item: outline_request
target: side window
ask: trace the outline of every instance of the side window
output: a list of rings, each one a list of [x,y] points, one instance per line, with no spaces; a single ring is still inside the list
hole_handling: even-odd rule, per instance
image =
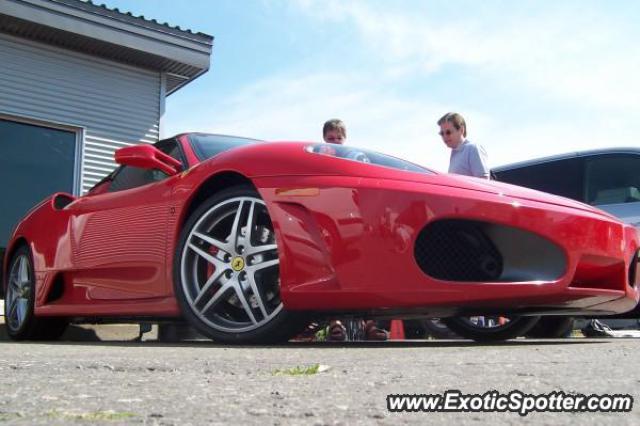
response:
[[[554,161],[495,172],[494,173],[496,180],[570,198],[580,201],[584,201],[582,180],[583,176],[582,169],[582,159],[578,158],[567,159]]]
[[[161,181],[169,176],[161,171],[128,166],[122,166],[116,171],[109,187],[109,192],[114,192],[139,187],[151,183]],[[158,142],[155,146],[161,151],[179,160],[184,164],[182,157],[180,148],[176,140],[167,140]]]
[[[585,195],[588,203],[594,205],[618,204],[623,203],[640,202],[640,156],[629,154],[613,154],[588,159],[586,160],[585,189]]]
[[[88,194],[95,195],[104,193],[109,192],[109,190],[113,177],[119,169],[116,169],[107,175],[103,178],[91,188],[89,189]]]

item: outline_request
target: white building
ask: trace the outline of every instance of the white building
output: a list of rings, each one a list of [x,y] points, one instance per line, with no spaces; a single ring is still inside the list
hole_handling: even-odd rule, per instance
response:
[[[0,252],[5,247],[13,226],[25,212],[44,197],[56,191],[62,191],[80,195],[114,169],[113,152],[119,147],[142,142],[154,143],[162,136],[165,97],[208,71],[213,40],[209,35],[190,31],[80,0],[0,0],[0,183],[0,197],[2,204],[0,211]]]

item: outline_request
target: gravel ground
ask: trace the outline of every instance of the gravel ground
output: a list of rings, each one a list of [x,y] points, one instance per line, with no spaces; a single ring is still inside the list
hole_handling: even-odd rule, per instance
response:
[[[529,393],[565,392],[630,394],[636,398],[640,389],[640,373],[637,367],[638,340],[630,339],[591,340],[574,338],[556,341],[519,340],[499,345],[481,345],[460,341],[421,341],[360,344],[295,343],[270,347],[227,347],[205,342],[195,342],[170,345],[151,341],[65,342],[50,344],[0,342],[0,422],[12,424],[127,424],[195,425],[208,424],[422,424],[426,423],[481,424],[640,424],[640,411],[635,407],[631,413],[532,413],[525,417],[512,413],[391,413],[386,410],[386,394],[433,394],[452,389],[481,394],[494,389],[504,393],[517,389]],[[314,374],[299,374],[304,368],[317,366],[322,370]]]

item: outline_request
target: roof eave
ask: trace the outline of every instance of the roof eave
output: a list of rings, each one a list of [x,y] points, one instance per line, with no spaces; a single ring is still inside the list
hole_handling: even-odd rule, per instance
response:
[[[175,85],[167,87],[167,93],[174,92],[208,70],[214,38],[205,34],[181,30],[117,12],[76,0],[2,0],[0,4],[0,31],[22,37],[63,47],[101,57],[172,74],[181,78],[175,80]]]

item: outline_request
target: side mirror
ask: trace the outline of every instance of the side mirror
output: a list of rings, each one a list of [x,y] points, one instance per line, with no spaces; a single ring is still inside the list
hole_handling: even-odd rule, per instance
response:
[[[115,159],[116,163],[146,169],[157,169],[171,176],[177,174],[181,169],[181,162],[166,154],[151,145],[145,144],[140,144],[118,149],[115,153]]]

